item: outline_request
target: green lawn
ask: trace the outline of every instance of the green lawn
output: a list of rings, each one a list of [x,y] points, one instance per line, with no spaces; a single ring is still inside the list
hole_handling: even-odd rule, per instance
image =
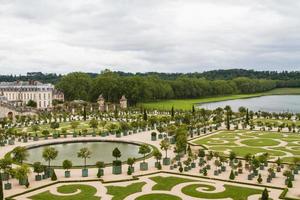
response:
[[[225,191],[217,193],[207,193],[200,191],[197,190],[197,188],[204,188],[205,191],[210,191],[210,192],[215,190],[215,187],[210,185],[198,184],[194,184],[186,186],[182,189],[182,193],[183,193],[189,196],[196,197],[194,198],[213,199],[230,198],[234,200],[247,200],[249,196],[256,194],[261,194],[262,190],[255,189],[237,186],[231,185],[224,185],[225,189]]]
[[[211,135],[207,137],[196,139],[193,143],[206,146],[210,150],[219,152],[222,154],[226,154],[230,151],[235,152],[239,157],[243,157],[249,153],[255,154],[268,152],[271,156],[270,159],[274,159],[278,157],[278,156],[283,157],[287,155],[287,153],[291,153],[295,156],[300,156],[300,135],[297,133],[286,133],[276,132],[258,131],[254,131],[241,130],[237,131],[221,131],[215,134]],[[285,146],[280,146],[280,141],[286,142]],[[283,158],[284,161],[290,161],[290,158],[285,159]]]
[[[178,197],[173,195],[165,194],[145,194],[147,195],[143,195],[135,199],[136,200],[180,200],[182,199]]]
[[[93,196],[96,194],[97,190],[97,189],[91,186],[85,185],[75,184],[73,185],[64,185],[57,188],[57,191],[62,194],[70,194],[70,195],[66,196],[61,196],[55,195],[49,192],[50,191],[43,192],[39,194],[29,197],[30,199],[35,200],[75,200],[73,199],[80,200],[88,200],[86,199],[93,200],[100,200],[100,197]],[[71,194],[77,192],[77,190],[80,190],[80,193],[73,195],[71,195]]]
[[[171,176],[167,177],[158,176],[149,178],[157,183],[153,186],[152,190],[165,190],[169,191],[175,186],[181,183],[189,182],[193,182],[196,180]]]
[[[248,94],[242,94],[232,95],[222,96],[210,97],[206,97],[195,99],[179,99],[165,100],[153,102],[147,102],[139,104],[137,107],[142,106],[148,109],[169,110],[174,106],[175,109],[190,110],[191,110],[193,105],[196,104],[215,102],[221,101],[238,99],[255,97],[267,95],[281,95],[296,94],[300,94],[300,88],[279,88],[266,92],[262,93]]]
[[[113,196],[112,200],[122,200],[126,198],[128,196],[135,193],[140,192],[142,191],[142,187],[147,183],[144,182],[137,182],[139,183],[134,183],[124,187],[120,186],[107,186],[107,194],[108,194]]]

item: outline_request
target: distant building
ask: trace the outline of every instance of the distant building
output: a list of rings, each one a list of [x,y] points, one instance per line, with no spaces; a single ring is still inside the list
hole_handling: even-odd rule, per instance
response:
[[[64,102],[64,93],[62,91],[55,89],[53,91],[53,98],[51,99],[56,100],[62,102]]]
[[[121,109],[127,109],[127,98],[126,100],[125,95],[122,96],[120,100],[120,104],[116,104],[109,102],[105,102],[105,100],[102,94],[100,95],[99,96],[97,101],[99,108],[99,110],[103,112],[105,111],[109,111],[114,110],[118,107]]]
[[[44,84],[40,82],[36,81],[16,81],[14,82],[1,82],[0,85],[0,91],[2,95],[1,99],[2,98],[6,98],[5,99],[9,104],[17,106],[24,106],[31,100],[37,103],[37,109],[43,109],[52,108],[52,102],[54,98],[64,99],[63,93],[59,92],[59,94],[55,93],[54,85],[50,84]],[[13,103],[15,102],[16,104]]]

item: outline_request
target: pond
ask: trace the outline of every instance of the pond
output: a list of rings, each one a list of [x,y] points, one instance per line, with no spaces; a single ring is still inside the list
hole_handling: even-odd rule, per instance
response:
[[[243,106],[253,111],[257,111],[278,112],[287,112],[300,113],[300,95],[273,95],[269,96],[264,96],[252,98],[242,99],[232,100],[217,102],[201,104],[200,103],[199,107],[207,109],[214,109],[220,107],[224,108],[227,105],[231,106],[231,107],[234,111],[238,111],[239,107]]]
[[[98,161],[102,161],[105,163],[111,163],[115,159],[112,155],[112,150],[116,147],[120,150],[122,155],[120,160],[125,161],[130,157],[138,158],[142,156],[138,153],[139,149],[139,145],[130,143],[123,142],[105,141],[76,141],[72,142],[64,143],[49,144],[28,149],[29,155],[27,162],[31,164],[38,161],[44,164],[48,164],[44,160],[42,156],[43,149],[50,146],[55,148],[58,152],[58,156],[55,160],[51,161],[51,166],[62,166],[62,162],[67,159],[72,161],[73,166],[84,166],[84,160],[77,157],[77,153],[81,148],[86,147],[92,152],[91,157],[87,161],[87,165],[94,165]]]

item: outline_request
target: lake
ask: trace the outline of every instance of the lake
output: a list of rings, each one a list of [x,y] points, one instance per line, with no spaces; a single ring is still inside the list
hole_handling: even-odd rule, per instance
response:
[[[264,96],[252,98],[231,100],[218,102],[200,104],[199,107],[207,109],[214,109],[218,107],[222,107],[223,108],[227,105],[231,106],[231,107],[234,111],[238,111],[239,107],[243,106],[253,111],[257,111],[278,112],[287,112],[300,113],[300,95],[273,95],[269,96]]]

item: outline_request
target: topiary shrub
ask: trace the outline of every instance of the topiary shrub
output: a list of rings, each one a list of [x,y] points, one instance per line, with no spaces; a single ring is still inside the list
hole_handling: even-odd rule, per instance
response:
[[[54,181],[58,180],[57,179],[57,177],[54,169],[52,172],[51,180]]]
[[[257,181],[259,184],[262,183],[262,177],[260,173],[257,180]]]
[[[268,189],[267,191],[266,187],[262,193],[262,195],[261,200],[269,200],[269,198]]]
[[[233,171],[232,169],[229,177],[230,180],[234,180],[235,179],[235,175]]]

